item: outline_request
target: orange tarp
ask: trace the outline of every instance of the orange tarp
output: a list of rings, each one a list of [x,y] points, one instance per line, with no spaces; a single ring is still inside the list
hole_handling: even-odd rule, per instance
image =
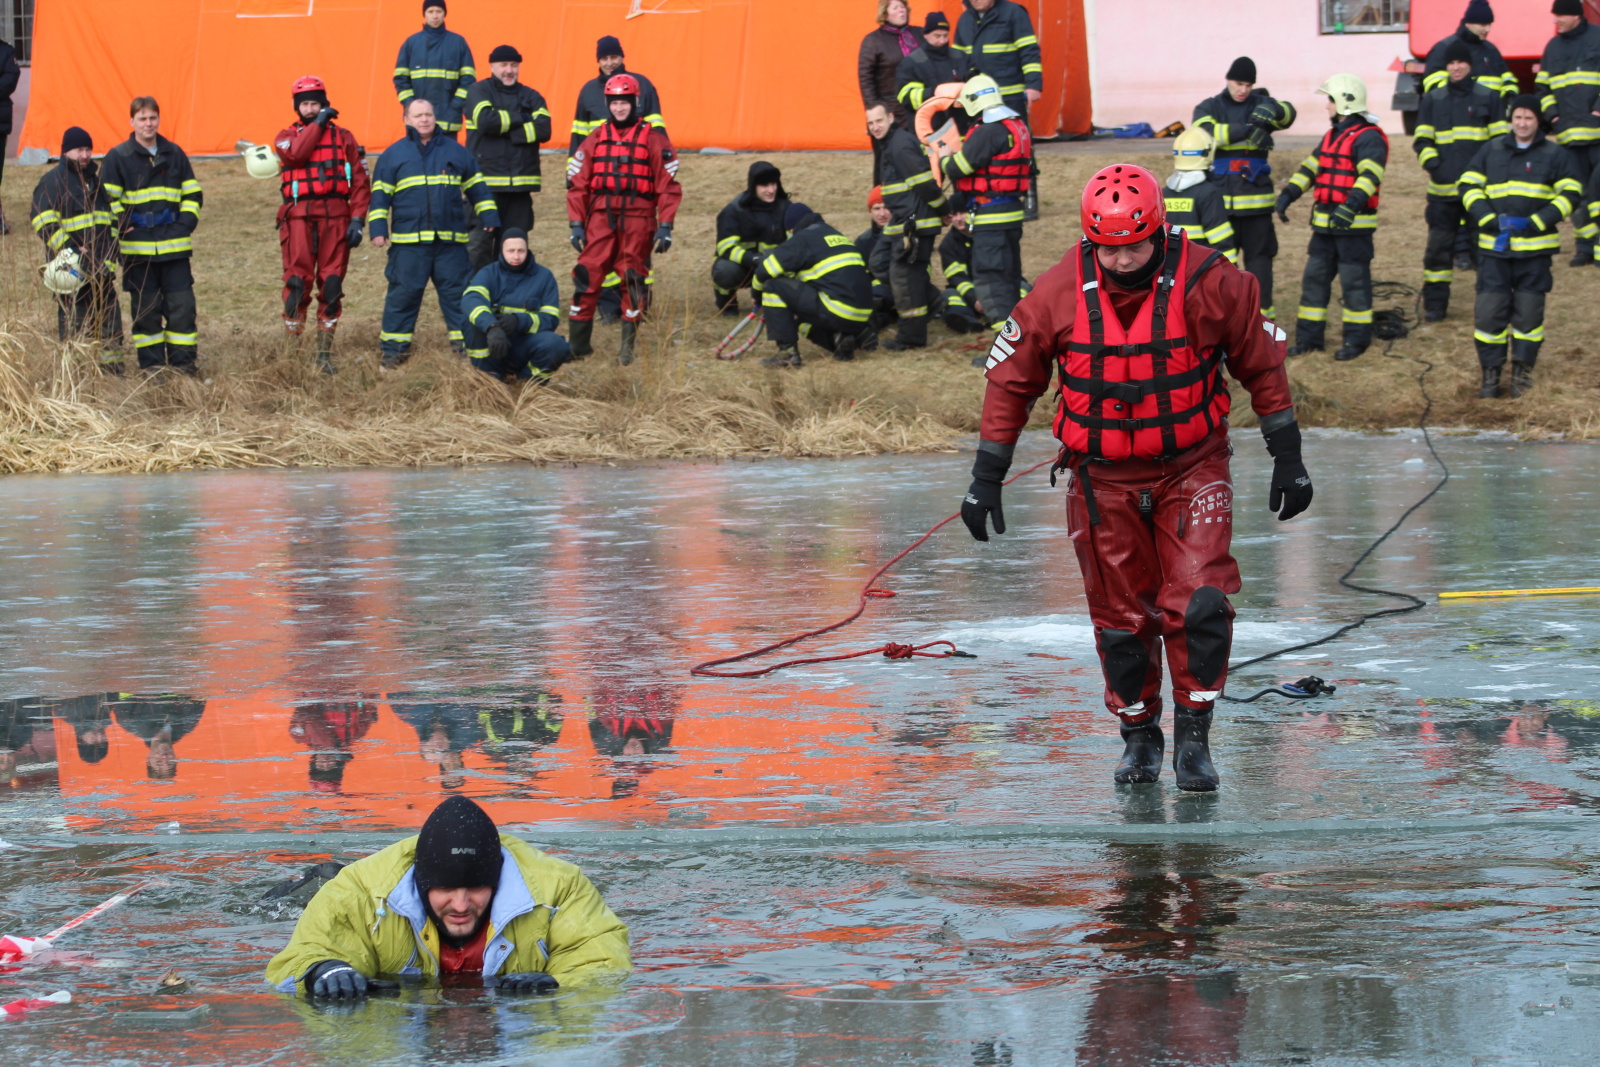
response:
[[[163,106],[163,132],[193,154],[230,153],[236,140],[265,141],[293,119],[288,85],[301,74],[323,76],[344,123],[372,150],[380,150],[403,132],[391,80],[396,54],[404,38],[422,27],[417,0],[78,0],[38,6],[30,103],[19,144],[57,151],[63,129],[75,124],[89,129],[100,152],[128,136],[127,103],[135,95],[154,95]],[[799,4],[769,0],[457,0],[446,25],[468,39],[481,77],[487,74],[487,54],[501,42],[515,45],[524,57],[521,80],[545,94],[554,116],[552,146],[564,147],[579,87],[597,74],[594,46],[598,36],[615,33],[624,43],[629,67],[650,76],[660,92],[669,132],[680,148],[859,149],[866,145],[856,71],[859,41],[873,26],[870,0],[811,0]],[[1034,133],[1087,132],[1091,111],[1082,0],[1030,0],[1045,65],[1046,96],[1034,110]],[[961,10],[958,0],[913,5],[915,23],[934,5],[954,18]]]

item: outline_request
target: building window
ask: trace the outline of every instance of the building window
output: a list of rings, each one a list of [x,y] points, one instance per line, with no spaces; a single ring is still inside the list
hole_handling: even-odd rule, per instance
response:
[[[18,62],[24,65],[31,63],[31,42],[35,0],[0,0],[0,39],[4,39],[14,47]]]
[[[1327,34],[1370,32],[1408,32],[1410,0],[1319,0],[1320,8],[1321,32]]]

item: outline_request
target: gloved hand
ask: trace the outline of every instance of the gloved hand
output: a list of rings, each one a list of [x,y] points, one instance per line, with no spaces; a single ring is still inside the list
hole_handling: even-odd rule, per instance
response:
[[[1307,510],[1312,502],[1313,489],[1310,477],[1301,459],[1301,433],[1295,421],[1263,435],[1267,448],[1275,463],[1270,483],[1269,510],[1277,513],[1278,521],[1285,521]]]
[[[520,318],[514,313],[507,312],[497,316],[496,321],[500,329],[504,331],[508,336],[522,332]]]
[[[1290,190],[1286,188],[1278,194],[1275,203],[1274,210],[1279,222],[1286,224],[1290,221],[1286,211],[1293,203],[1295,198],[1289,195]]]
[[[1010,465],[1012,446],[998,445],[992,442],[981,441],[972,470],[973,479],[961,507],[962,520],[975,540],[985,542],[989,540],[987,524],[991,519],[995,534],[1005,534],[1006,528],[1001,502],[1002,486]],[[990,448],[1004,449],[1004,453],[987,450]]]
[[[358,247],[362,240],[364,223],[363,218],[352,218],[347,230],[346,239],[348,247],[352,249]]]
[[[1442,157],[1436,155],[1431,157],[1425,162],[1421,164],[1424,170],[1430,174],[1436,171],[1442,164]]]
[[[1257,148],[1264,148],[1272,132],[1270,127],[1252,122],[1246,135],[1246,142]]]
[[[324,106],[318,113],[313,121],[317,124],[325,126],[338,117],[339,112],[330,106]]]
[[[1269,130],[1276,128],[1282,117],[1281,110],[1278,104],[1274,101],[1260,103],[1255,106],[1247,121],[1252,125],[1265,128]]]
[[[304,985],[312,997],[335,999],[354,999],[367,996],[368,984],[366,977],[347,962],[340,960],[325,960],[313,966],[304,977]]]
[[[586,242],[584,227],[582,222],[570,222],[570,242],[574,250],[581,254],[584,250]]]
[[[1356,211],[1346,203],[1340,203],[1330,214],[1329,221],[1332,228],[1336,230],[1343,231],[1350,229],[1356,217]]]
[[[659,255],[668,252],[672,245],[672,223],[661,223],[655,235],[655,242],[654,253]]]
[[[512,993],[545,993],[553,991],[559,987],[558,981],[545,972],[524,972],[500,975],[493,981],[496,991]]]
[[[1527,230],[1530,226],[1530,217],[1520,217],[1501,214],[1495,217],[1498,230],[1494,243],[1494,250],[1500,252],[1506,252],[1510,250],[1512,233]]]
[[[498,361],[506,359],[509,354],[510,342],[506,332],[497,322],[487,330],[487,343],[490,356]]]

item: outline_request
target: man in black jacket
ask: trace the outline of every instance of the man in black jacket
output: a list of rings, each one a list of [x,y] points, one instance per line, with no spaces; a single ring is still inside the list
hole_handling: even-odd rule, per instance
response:
[[[508,227],[531,232],[535,221],[531,195],[541,190],[540,146],[551,137],[551,116],[542,94],[518,81],[522,57],[513,46],[501,44],[490,53],[490,76],[472,85],[463,111],[468,132],[466,146],[477,160],[486,185],[494,196],[502,230],[491,232],[475,227],[468,249],[475,272],[499,256],[499,236]]]
[[[786,239],[784,215],[790,201],[782,186],[780,169],[765,161],[755,161],[748,169],[746,190],[719,211],[716,222],[716,256],[711,269],[715,303],[721,314],[739,316],[738,290],[752,285],[756,264]]]
[[[45,243],[47,256],[51,258],[69,248],[79,256],[79,271],[84,279],[73,294],[57,294],[59,338],[98,336],[103,345],[100,368],[109,373],[122,373],[122,326],[119,302],[114,284],[118,244],[108,198],[92,156],[92,140],[87,131],[73,126],[63,136],[60,164],[45,174],[33,192],[31,216],[33,229]]]
[[[865,113],[869,133],[884,144],[879,157],[879,188],[892,217],[882,233],[891,243],[890,282],[899,319],[896,337],[883,342],[883,347],[893,352],[921,348],[927,345],[927,319],[934,295],[929,277],[934,242],[940,231],[945,199],[924,150],[914,135],[895,125],[888,109],[879,104]]]
[[[952,47],[967,57],[970,67],[969,74],[985,74],[994,79],[1006,105],[1016,111],[1025,126],[1029,120],[1029,108],[1042,97],[1042,65],[1040,47],[1027,10],[1012,0],[963,0],[965,8],[958,21]],[[1037,162],[1031,164],[1029,188],[1023,197],[1024,221],[1038,219]]]
[[[1495,18],[1489,0],[1470,0],[1457,31],[1436,43],[1427,53],[1422,88],[1425,93],[1444,85],[1448,79],[1446,52],[1455,41],[1467,48],[1471,72],[1477,84],[1508,100],[1520,91],[1516,76],[1512,74],[1500,51],[1488,38]]]
[[[897,88],[896,100],[913,115],[940,85],[966,82],[971,66],[965,53],[950,47],[950,23],[942,11],[934,10],[926,16],[923,32],[925,43],[905,57],[896,70]],[[965,114],[957,109],[954,114],[961,128],[965,132]]]
[[[803,330],[815,344],[832,350],[835,360],[853,361],[857,342],[871,318],[872,297],[870,276],[853,243],[803,204],[791,203],[784,220],[791,237],[758,264],[755,277],[761,283],[768,336],[779,347],[776,355],[762,361],[763,366],[774,368],[801,366],[798,338]]]
[[[1556,142],[1569,152],[1579,181],[1585,182],[1600,163],[1600,28],[1587,21],[1582,0],[1555,0],[1552,9],[1558,33],[1547,43],[1536,78],[1545,127],[1553,131]],[[1585,207],[1580,204],[1571,216],[1577,242],[1572,267],[1595,263],[1594,248],[1598,228]]]
[[[0,177],[3,177],[4,158],[9,137],[13,129],[13,104],[12,97],[20,82],[20,68],[17,62],[15,50],[11,44],[0,39]],[[11,228],[0,210],[0,234],[8,234]]]

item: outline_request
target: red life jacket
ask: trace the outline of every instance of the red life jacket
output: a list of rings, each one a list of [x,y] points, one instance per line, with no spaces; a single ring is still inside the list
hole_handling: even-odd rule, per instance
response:
[[[1229,410],[1230,396],[1219,367],[1225,355],[1218,347],[1199,352],[1187,338],[1183,299],[1203,273],[1223,258],[1218,252],[1195,248],[1181,229],[1169,228],[1164,263],[1150,284],[1151,292],[1139,309],[1132,327],[1125,330],[1101,288],[1105,283],[1092,243],[1084,239],[1075,274],[1080,296],[1070,343],[1058,356],[1062,398],[1053,430],[1069,451],[1102,460],[1169,457],[1201,443],[1222,422]],[[1191,248],[1204,256],[1198,264],[1191,262]]]
[[[1341,132],[1331,129],[1327,132],[1317,150],[1318,170],[1315,178],[1313,192],[1315,202],[1331,206],[1343,203],[1359,175],[1353,152],[1356,139],[1369,130],[1376,130],[1388,146],[1387,137],[1379,127],[1370,123],[1356,123]],[[1379,195],[1374,193],[1363,210],[1376,211],[1379,206]]]
[[[1029,190],[1032,155],[1030,130],[1019,118],[1006,118],[1002,122],[1011,135],[1013,145],[1005,152],[993,157],[987,165],[971,174],[958,177],[955,182],[956,188],[973,195],[1021,196]]]
[[[285,204],[312,199],[348,199],[352,190],[352,166],[345,155],[343,140],[339,129],[329,122],[322,132],[308,162],[297,166],[284,168],[281,172],[281,190]]]
[[[649,158],[649,134],[652,128],[648,123],[639,120],[624,132],[609,121],[600,128],[592,149],[592,167],[590,189],[596,193],[655,199],[654,171]]]

